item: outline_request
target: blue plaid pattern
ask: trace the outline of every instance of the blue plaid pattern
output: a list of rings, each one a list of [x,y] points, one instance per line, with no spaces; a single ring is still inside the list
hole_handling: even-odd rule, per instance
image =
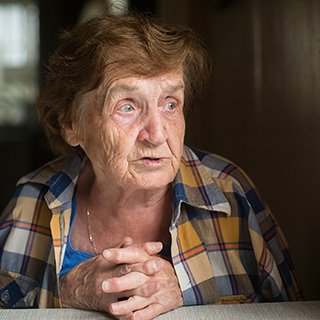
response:
[[[274,217],[260,196],[254,185],[242,170],[232,163],[216,155],[210,154],[185,147],[181,161],[180,169],[173,183],[173,222],[170,228],[172,239],[171,254],[173,263],[183,295],[185,305],[216,303],[237,303],[296,300],[302,299],[302,294],[296,274],[288,252],[286,242]],[[60,307],[59,295],[57,281],[63,258],[70,225],[72,198],[82,168],[88,158],[80,152],[70,158],[59,158],[21,179],[18,183],[18,188],[0,218],[0,295],[5,292],[8,299],[0,302],[1,307],[32,307],[47,308]]]

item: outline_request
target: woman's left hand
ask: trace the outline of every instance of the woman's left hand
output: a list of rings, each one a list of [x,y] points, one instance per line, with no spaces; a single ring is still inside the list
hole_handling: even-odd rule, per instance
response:
[[[104,251],[104,258],[109,261],[118,264],[126,264],[125,268],[126,272],[125,276],[109,279],[102,286],[104,292],[128,292],[128,299],[111,304],[109,311],[112,315],[119,319],[152,319],[161,314],[179,307],[183,305],[183,300],[177,277],[171,263],[159,257],[152,254],[153,250],[151,243],[145,243],[143,248],[148,258],[144,257],[145,261],[141,263],[128,264],[125,257],[121,255],[121,251],[116,249],[111,249]],[[144,274],[145,280],[141,286],[131,289],[130,285],[135,282],[134,279],[137,272]],[[145,292],[155,292],[150,295],[146,295]],[[150,291],[150,287],[155,289]]]

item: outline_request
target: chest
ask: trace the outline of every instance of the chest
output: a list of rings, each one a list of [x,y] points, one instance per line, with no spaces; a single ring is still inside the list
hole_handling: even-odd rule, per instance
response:
[[[152,241],[161,241],[165,245],[171,243],[171,238],[169,228],[171,221],[171,213],[166,214],[160,219],[147,219],[147,217],[136,217],[133,215],[127,220],[116,220],[109,216],[108,213],[100,213],[86,211],[79,201],[73,208],[71,219],[70,242],[74,250],[81,250],[92,254],[99,253],[108,248],[118,247],[123,241],[125,237],[132,237],[134,244],[141,244]]]

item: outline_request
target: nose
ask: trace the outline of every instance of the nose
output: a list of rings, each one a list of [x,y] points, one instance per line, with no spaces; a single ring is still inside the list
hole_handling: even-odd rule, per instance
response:
[[[168,136],[167,128],[165,120],[158,109],[157,107],[156,109],[148,112],[143,121],[143,126],[139,133],[138,139],[143,142],[147,142],[155,146],[159,146],[167,140]]]

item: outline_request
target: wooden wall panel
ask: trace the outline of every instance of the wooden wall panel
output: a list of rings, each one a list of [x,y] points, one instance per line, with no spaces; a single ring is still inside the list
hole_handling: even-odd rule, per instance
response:
[[[238,0],[230,1],[190,0],[185,2],[188,8],[182,20],[200,32],[209,46],[215,57],[215,66],[212,83],[203,102],[196,105],[201,110],[193,118],[189,125],[186,140],[187,144],[218,153],[229,158],[241,166],[255,182],[277,218],[285,234],[290,246],[290,251],[305,291],[305,299],[320,299],[318,269],[320,265],[320,209],[318,204],[320,171],[320,47],[320,1],[316,0]],[[174,21],[173,17],[178,15],[181,7],[166,3],[169,20]]]

